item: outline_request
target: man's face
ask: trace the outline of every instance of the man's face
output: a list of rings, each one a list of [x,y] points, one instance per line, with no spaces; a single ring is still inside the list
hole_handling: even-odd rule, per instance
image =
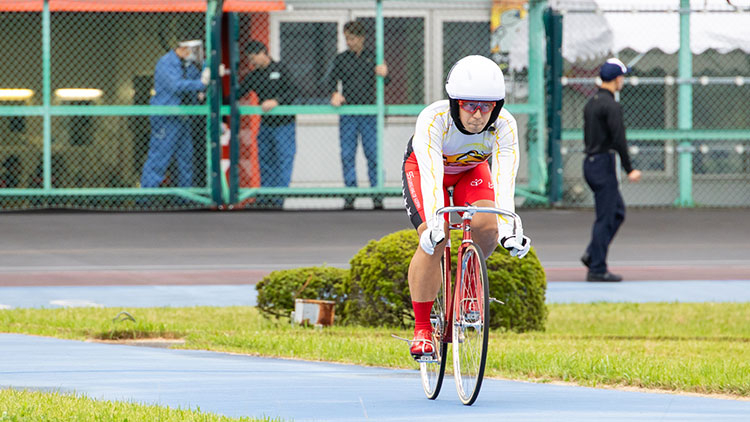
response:
[[[190,49],[186,47],[181,47],[179,46],[174,49],[175,53],[180,59],[184,60],[188,57],[190,53]]]
[[[616,85],[616,89],[617,91],[621,91],[623,89],[624,83],[624,77],[622,74],[615,79]]]
[[[252,65],[256,68],[263,68],[267,67],[270,63],[270,58],[266,52],[261,51],[257,53],[248,55],[249,60]]]
[[[345,31],[344,33],[347,46],[349,49],[356,53],[358,53],[362,51],[364,47],[364,37],[355,35]]]
[[[459,115],[461,122],[466,130],[473,133],[478,133],[486,126],[490,119],[491,111],[494,107],[495,103],[490,103],[491,107],[488,111],[483,113],[481,107],[475,107],[483,102],[458,100],[460,105],[462,102],[466,103],[466,106],[459,105]],[[466,110],[466,108],[471,108],[473,105],[476,109],[472,112]]]

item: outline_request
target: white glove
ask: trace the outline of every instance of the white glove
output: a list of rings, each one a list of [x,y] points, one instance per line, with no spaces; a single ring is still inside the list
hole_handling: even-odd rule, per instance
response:
[[[210,68],[206,67],[202,71],[200,78],[201,83],[206,86],[208,86],[210,82],[211,78],[211,73]]]
[[[515,236],[509,236],[501,239],[500,244],[502,247],[510,251],[510,255],[518,257],[519,259],[524,257],[528,253],[530,249],[530,240],[527,236],[523,236],[522,240],[522,244],[518,242]]]
[[[230,72],[222,62],[219,66],[219,75],[222,77],[230,74]]]
[[[434,255],[434,250],[436,245],[445,239],[445,234],[442,222],[442,218],[438,219],[436,218],[432,228],[425,229],[420,237],[420,247],[429,255]]]

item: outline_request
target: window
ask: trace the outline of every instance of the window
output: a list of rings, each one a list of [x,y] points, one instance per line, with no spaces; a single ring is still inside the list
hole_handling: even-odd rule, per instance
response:
[[[329,100],[329,94],[320,83],[326,71],[328,64],[337,52],[337,22],[281,22],[279,36],[280,40],[280,59],[287,64],[300,88],[299,94],[296,102],[304,104],[327,104]]]

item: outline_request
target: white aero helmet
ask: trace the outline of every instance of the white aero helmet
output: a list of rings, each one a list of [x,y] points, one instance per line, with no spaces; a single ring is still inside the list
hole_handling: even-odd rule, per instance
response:
[[[449,98],[454,99],[485,101],[495,101],[504,100],[505,96],[505,87],[503,74],[497,63],[488,58],[477,55],[471,55],[463,58],[456,62],[449,73],[445,88]]]

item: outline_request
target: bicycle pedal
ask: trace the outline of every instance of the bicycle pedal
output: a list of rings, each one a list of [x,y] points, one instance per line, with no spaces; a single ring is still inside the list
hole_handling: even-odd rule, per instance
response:
[[[433,355],[424,355],[418,356],[412,355],[412,356],[416,362],[421,363],[439,363],[439,360]]]

